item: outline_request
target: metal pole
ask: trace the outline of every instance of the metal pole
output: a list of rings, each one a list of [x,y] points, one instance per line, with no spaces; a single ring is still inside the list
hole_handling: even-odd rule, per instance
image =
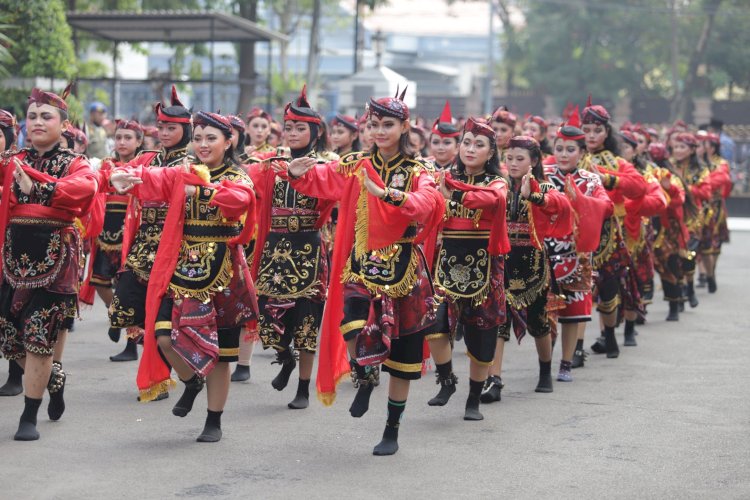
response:
[[[268,43],[268,48],[267,71],[267,98],[266,103],[268,112],[272,114],[272,55],[273,43],[269,38]]]
[[[210,45],[210,88],[209,109],[213,112],[215,111],[214,102],[215,77],[214,54],[214,48],[215,50],[214,41],[215,36],[214,31],[214,20],[215,19],[211,18],[210,29],[211,36]]]
[[[494,59],[494,40],[495,36],[494,29],[494,15],[493,0],[488,0],[489,12],[488,48],[487,53],[487,67],[484,91],[484,114],[487,115],[493,113],[492,104],[492,90]]]
[[[112,111],[112,119],[116,118],[118,114],[118,71],[117,59],[119,42],[115,41],[113,51],[113,76],[112,99],[111,107]]]
[[[360,25],[360,4],[361,0],[356,0],[355,5],[355,20],[354,43],[353,66],[353,73],[356,73],[358,71],[359,61],[359,47]]]

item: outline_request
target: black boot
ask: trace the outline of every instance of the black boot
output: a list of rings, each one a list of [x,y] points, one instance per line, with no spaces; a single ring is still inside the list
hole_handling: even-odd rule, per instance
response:
[[[551,360],[546,362],[539,360],[539,378],[538,383],[535,389],[535,392],[540,393],[549,393],[553,392],[553,387],[551,373]]]
[[[119,328],[110,327],[108,330],[108,335],[111,341],[115,343],[119,341],[121,334],[121,329]]]
[[[64,392],[66,381],[66,373],[63,371],[61,362],[53,361],[50,377],[47,388],[50,396],[50,400],[48,404],[48,415],[51,420],[55,421],[59,420],[65,411]]]
[[[231,382],[241,382],[250,380],[251,376],[250,369],[250,365],[244,365],[237,363],[234,371],[231,376]]]
[[[398,434],[401,417],[405,408],[406,401],[395,401],[389,398],[388,401],[388,414],[387,421],[381,442],[374,447],[373,451],[373,455],[380,456],[386,456],[395,454],[399,450],[398,441]]]
[[[484,418],[481,412],[479,411],[480,397],[484,382],[480,381],[476,381],[469,379],[470,389],[469,394],[466,402],[464,420],[473,421],[480,421]]]
[[[691,308],[694,308],[698,306],[699,302],[695,293],[694,287],[692,282],[688,283],[688,300]]]
[[[277,376],[272,381],[272,387],[278,391],[282,391],[287,385],[292,372],[293,372],[296,367],[296,361],[294,356],[290,350],[287,349],[277,352],[277,359],[272,364],[281,364],[281,369]]]
[[[635,330],[635,322],[633,321],[625,320],[624,341],[624,346],[637,346],[637,343],[635,337],[637,334]]]
[[[448,402],[450,398],[456,391],[456,384],[459,382],[452,370],[452,362],[450,361],[444,364],[437,365],[436,384],[441,386],[438,394],[427,402],[429,406],[444,406]]]
[[[707,278],[708,291],[710,294],[716,293],[717,289],[717,285],[716,281],[715,276],[712,276]]]
[[[172,410],[173,415],[181,417],[185,417],[192,409],[195,399],[205,385],[205,379],[195,374],[187,381],[183,381],[185,388],[182,396],[175,405]]]
[[[379,367],[375,366],[361,366],[354,360],[350,360],[350,364],[356,377],[354,384],[357,389],[357,392],[349,410],[352,417],[359,418],[363,416],[369,409],[369,401],[374,387],[379,384]]]
[[[138,360],[138,355],[137,344],[135,340],[128,338],[126,342],[126,346],[122,352],[116,355],[110,356],[110,360],[113,362],[118,362],[133,361]]]
[[[597,354],[603,354],[607,352],[605,341],[604,333],[602,331],[602,334],[590,347],[593,352]]]
[[[577,368],[584,367],[586,359],[588,354],[583,348],[583,339],[578,339],[576,344],[576,348],[571,362],[571,368]]]
[[[207,416],[203,431],[196,440],[198,442],[217,442],[222,438],[221,421],[221,416],[224,411],[215,411],[207,410]]]
[[[37,413],[42,401],[42,398],[36,399],[25,397],[25,407],[20,419],[18,430],[14,436],[14,440],[19,441],[27,441],[38,440],[40,436],[36,428],[37,420]]]
[[[23,392],[22,379],[24,372],[20,365],[14,360],[9,360],[9,374],[6,382],[0,389],[0,396],[13,396],[21,394]]]
[[[605,327],[604,334],[605,341],[606,353],[607,358],[617,358],[619,355],[619,349],[615,335],[615,327]]]
[[[485,382],[480,398],[481,403],[487,404],[492,402],[501,401],[501,392],[504,385],[502,382],[501,377],[492,375],[491,374]]]
[[[292,402],[288,403],[288,408],[293,409],[306,409],[309,405],[309,388],[310,380],[299,379],[298,388],[296,395]]]
[[[673,300],[669,300],[669,313],[665,321],[679,321],[679,302]]]
[[[700,273],[698,278],[698,282],[696,286],[696,288],[705,288],[707,283],[707,278],[706,274],[702,273]]]

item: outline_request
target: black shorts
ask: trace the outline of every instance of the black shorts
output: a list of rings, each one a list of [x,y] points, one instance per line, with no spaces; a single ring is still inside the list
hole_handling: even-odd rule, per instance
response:
[[[145,320],[145,304],[146,300],[147,284],[143,282],[130,270],[126,270],[119,274],[112,302],[109,310],[109,314],[111,326],[116,328],[139,327],[143,328]]]
[[[422,368],[424,333],[418,332],[401,337],[392,340],[389,356],[382,364],[382,370],[388,372],[391,376],[407,380],[416,380],[421,378]]]

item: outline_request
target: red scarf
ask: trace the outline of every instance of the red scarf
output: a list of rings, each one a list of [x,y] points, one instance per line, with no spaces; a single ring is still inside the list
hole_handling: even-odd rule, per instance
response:
[[[170,204],[148,285],[146,300],[146,310],[144,348],[137,375],[137,383],[141,396],[141,401],[149,401],[171,385],[170,369],[164,362],[158,351],[155,334],[155,323],[160,306],[174,273],[183,236],[185,213],[186,185],[217,187],[207,183],[194,173],[183,172],[176,176],[171,193]],[[253,194],[250,204],[247,209],[245,223],[241,234],[228,242],[229,246],[248,243],[252,237],[255,224],[254,191],[248,186],[223,180],[220,185],[239,187]],[[249,274],[245,276],[246,283],[252,283]]]
[[[445,177],[445,183],[448,188],[465,192],[487,192],[494,196],[495,207],[494,216],[492,214],[490,236],[488,250],[491,255],[495,256],[505,254],[509,252],[511,247],[508,235],[506,220],[506,198],[501,190],[492,187],[471,185],[451,178],[450,172],[446,172]]]
[[[350,257],[354,243],[357,205],[362,189],[361,175],[368,175],[381,189],[385,186],[379,174],[374,168],[368,157],[359,161],[354,174],[346,179],[339,207],[339,217],[334,245],[328,298],[322,322],[319,351],[318,370],[316,380],[318,398],[324,405],[329,406],[335,401],[337,383],[348,375],[350,369],[346,344],[340,332],[340,323],[343,317],[343,285],[341,278],[345,264]],[[387,247],[402,238],[405,230],[412,221],[401,209],[385,202],[367,192],[368,230],[366,246],[368,251]],[[431,220],[422,227],[415,240],[415,244],[422,243],[441,221],[444,211],[444,201],[439,192],[431,189],[433,208]],[[426,171],[420,175],[429,175]]]

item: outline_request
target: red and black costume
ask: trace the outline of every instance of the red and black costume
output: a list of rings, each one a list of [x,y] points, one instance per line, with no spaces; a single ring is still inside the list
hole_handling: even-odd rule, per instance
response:
[[[708,214],[707,221],[703,234],[701,246],[701,254],[712,255],[720,255],[722,244],[729,241],[729,233],[727,221],[726,199],[730,196],[733,186],[730,167],[727,161],[718,154],[721,144],[719,135],[714,134],[707,134],[706,141],[712,144],[716,152],[709,160],[709,178],[712,188],[712,196],[707,209]]]
[[[441,227],[441,243],[434,272],[439,304],[436,315],[435,332],[427,335],[428,339],[446,336],[453,340],[459,325],[463,327],[467,353],[476,363],[488,365],[492,362],[500,326],[505,324],[506,318],[504,276],[505,254],[510,250],[505,219],[506,207],[507,182],[499,175],[485,171],[472,176],[454,165],[446,175],[446,187],[452,190],[451,199],[445,201],[444,223]],[[487,137],[494,145],[494,132],[487,124],[468,118],[464,131]],[[438,384],[448,382],[438,377]]]
[[[431,130],[431,135],[436,135],[442,139],[451,138],[458,142],[462,132],[454,125],[449,101],[446,102],[439,118],[434,123]],[[436,171],[447,171],[451,169],[455,162],[455,159],[447,165],[440,165],[433,157],[432,162]]]
[[[156,256],[169,206],[168,200],[136,199],[131,197],[124,225],[122,247],[122,269],[120,273],[109,312],[111,326],[115,328],[143,328],[145,319],[145,305],[147,286]],[[155,110],[157,122],[177,124],[182,127],[183,138],[173,147],[156,152],[150,151],[142,153],[127,166],[171,167],[194,161],[187,153],[187,147],[192,137],[191,116],[189,110],[182,105],[173,86],[170,106],[165,107],[160,103],[156,103]]]
[[[281,372],[272,384],[278,390],[284,389],[295,366],[294,351],[302,351],[315,354],[318,346],[318,337],[329,280],[329,254],[326,242],[321,236],[321,228],[329,221],[334,202],[310,193],[299,191],[284,172],[277,173],[270,165],[269,161],[251,164],[251,175],[256,185],[259,203],[258,212],[258,231],[253,266],[258,291],[260,314],[257,328],[265,350],[270,347],[276,350],[277,362],[282,365]],[[306,156],[325,161],[319,156],[327,153],[315,151],[316,139],[322,123],[319,115],[309,106],[304,87],[299,98],[285,108],[284,122],[304,122],[310,126],[310,143],[301,150],[291,150],[292,159]],[[257,159],[273,157],[274,153],[256,154]]]
[[[634,214],[626,217],[626,204],[639,204],[647,193],[648,185],[645,179],[637,172],[632,164],[617,156],[607,149],[591,152],[591,160],[602,177],[602,183],[614,205],[614,215],[604,221],[599,245],[593,256],[594,267],[598,272],[596,283],[599,300],[597,310],[603,314],[616,313],[621,302],[625,310],[637,310],[641,308],[640,298],[634,266],[626,244],[623,223],[627,231],[632,223],[640,231],[640,218]],[[610,115],[601,105],[592,105],[589,98],[589,104],[583,109],[582,124],[598,124],[609,128]],[[609,357],[616,357],[619,352],[614,333],[614,327],[605,327],[605,339]],[[593,348],[597,352],[601,352],[597,348]]]
[[[318,396],[326,405],[334,402],[336,382],[349,371],[346,362],[344,340],[356,339],[356,362],[360,365],[382,365],[393,376],[406,379],[420,379],[423,355],[422,343],[424,332],[434,324],[434,295],[426,261],[419,244],[437,224],[442,216],[445,204],[436,189],[434,179],[422,162],[399,154],[385,160],[377,150],[373,153],[354,153],[344,156],[340,161],[319,165],[302,177],[291,181],[294,188],[309,195],[340,202],[339,225],[333,254],[332,275],[321,341],[322,346],[318,368]],[[401,98],[370,100],[370,113],[408,121],[409,111]],[[384,197],[379,199],[369,193],[362,182],[365,175],[386,190]]]
[[[204,165],[192,164],[188,172],[181,166],[167,168],[137,167],[127,169],[143,181],[132,189],[132,195],[138,199],[169,203],[169,209],[148,286],[143,357],[139,368],[138,383],[142,401],[150,401],[174,383],[169,378],[170,369],[158,353],[156,336],[170,336],[173,349],[191,368],[200,379],[207,376],[218,362],[237,361],[240,328],[257,315],[257,306],[254,286],[245,259],[243,246],[249,242],[254,228],[254,209],[255,197],[250,178],[239,165],[228,159],[218,167],[210,169]],[[228,121],[220,115],[198,112],[193,119],[193,124],[229,129]],[[187,200],[184,185],[197,185],[197,192]]]
[[[51,355],[64,318],[75,314],[79,284],[81,241],[74,224],[75,219],[86,216],[97,189],[96,178],[86,158],[56,145],[52,150],[40,155],[31,147],[15,153],[3,153],[0,177],[3,187],[2,205],[0,205],[0,239],[3,255],[2,263],[3,283],[0,292],[0,322],[2,322],[3,354],[9,359],[22,358],[28,352],[47,356]],[[32,190],[29,194],[23,194],[13,177],[13,160],[17,160],[34,182]],[[28,103],[47,104],[66,110],[64,101],[53,94],[34,89]]]

